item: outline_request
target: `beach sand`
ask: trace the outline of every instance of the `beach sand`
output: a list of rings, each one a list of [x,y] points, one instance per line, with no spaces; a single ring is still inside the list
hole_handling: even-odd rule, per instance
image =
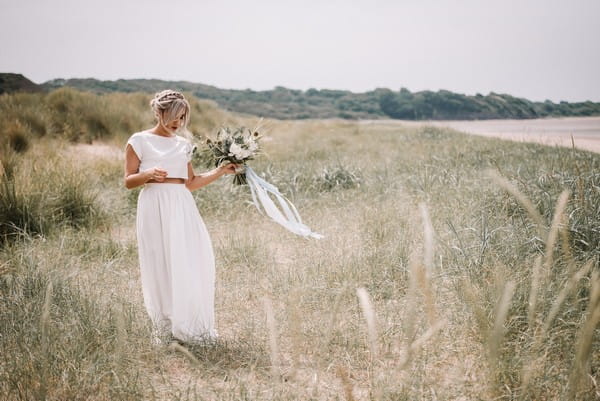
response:
[[[447,127],[471,134],[522,142],[530,142],[553,146],[571,147],[600,153],[600,117],[570,117],[566,118],[531,119],[525,120],[487,120],[465,121],[405,121],[389,120],[396,124],[412,126],[430,126]]]

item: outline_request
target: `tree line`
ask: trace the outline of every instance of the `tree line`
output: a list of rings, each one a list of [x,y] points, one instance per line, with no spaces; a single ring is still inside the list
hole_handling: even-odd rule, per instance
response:
[[[377,119],[386,118],[412,120],[463,120],[486,119],[518,119],[573,116],[587,116],[600,115],[600,104],[589,101],[573,103],[563,102],[555,103],[551,101],[535,102],[505,94],[496,93],[467,95],[452,92],[445,90],[412,92],[405,88],[395,91],[381,88],[362,93],[355,93],[343,90],[318,89],[296,90],[278,86],[271,90],[264,91],[221,89],[213,86],[183,81],[168,81],[149,79],[136,79],[109,81],[104,81],[93,79],[55,79],[40,85],[43,90],[51,90],[63,87],[72,87],[80,90],[98,93],[117,92],[143,92],[152,93],[163,89],[170,88],[190,93],[199,98],[212,100],[225,110],[279,119],[340,118],[345,119]]]

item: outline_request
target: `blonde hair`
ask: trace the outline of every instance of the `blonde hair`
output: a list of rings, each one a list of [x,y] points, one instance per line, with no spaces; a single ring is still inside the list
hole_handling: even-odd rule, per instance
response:
[[[187,128],[189,122],[190,112],[190,105],[183,95],[179,92],[168,89],[155,94],[154,98],[150,101],[150,105],[154,112],[157,119],[164,125],[176,119],[183,109],[184,110],[183,119],[183,123],[180,129],[184,135],[189,138],[191,135]]]

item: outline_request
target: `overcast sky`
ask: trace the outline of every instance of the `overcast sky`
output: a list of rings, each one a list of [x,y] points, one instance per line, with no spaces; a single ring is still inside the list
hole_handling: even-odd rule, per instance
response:
[[[38,83],[55,78],[152,78],[198,82],[225,88],[262,90],[282,86],[297,89],[319,88],[344,89],[359,92],[385,87],[395,90],[405,87],[412,91],[445,89],[466,94],[501,92],[535,100],[600,101],[600,0],[350,0],[344,1],[140,0],[0,0],[0,72],[18,72]]]

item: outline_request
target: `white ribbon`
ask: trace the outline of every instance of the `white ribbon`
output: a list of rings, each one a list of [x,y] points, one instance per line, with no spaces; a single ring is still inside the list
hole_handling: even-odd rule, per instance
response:
[[[251,191],[254,204],[262,215],[261,205],[265,213],[277,223],[294,233],[306,237],[310,237],[318,239],[323,238],[323,235],[312,231],[309,227],[302,223],[301,219],[294,205],[288,199],[283,196],[275,186],[269,183],[257,175],[250,167],[246,166],[245,169],[246,179]],[[269,194],[274,195],[283,211],[283,213],[272,200]]]

